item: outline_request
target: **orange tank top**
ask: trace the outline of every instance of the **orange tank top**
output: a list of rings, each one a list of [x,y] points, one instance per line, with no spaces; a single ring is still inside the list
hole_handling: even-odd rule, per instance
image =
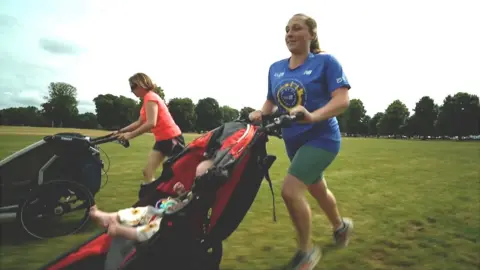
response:
[[[156,141],[165,140],[171,139],[177,136],[181,135],[181,131],[177,124],[174,121],[165,103],[157,93],[150,91],[143,97],[143,104],[140,113],[141,120],[144,122],[146,121],[146,109],[145,107],[147,103],[152,101],[156,103],[158,106],[157,121],[156,126],[151,129]]]

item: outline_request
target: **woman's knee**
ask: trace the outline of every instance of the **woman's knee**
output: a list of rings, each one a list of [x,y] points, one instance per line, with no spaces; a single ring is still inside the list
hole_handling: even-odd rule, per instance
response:
[[[152,151],[149,155],[147,162],[147,163],[142,171],[142,172],[145,177],[149,177],[154,174],[154,173],[159,165],[160,166],[163,161],[165,156],[160,152],[156,151]]]
[[[284,183],[282,189],[282,196],[283,200],[287,202],[292,201],[303,198],[306,187],[304,183],[296,177],[290,174],[288,174],[285,178]]]
[[[143,176],[146,177],[152,177],[153,175],[153,170],[148,166],[146,166],[142,171]]]
[[[326,197],[328,194],[328,190],[329,192],[326,181],[322,176],[322,178],[317,181],[317,182],[313,184],[308,186],[309,193],[314,197],[318,199]]]

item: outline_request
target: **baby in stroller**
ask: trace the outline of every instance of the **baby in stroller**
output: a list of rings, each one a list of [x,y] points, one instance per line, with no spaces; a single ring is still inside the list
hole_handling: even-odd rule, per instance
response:
[[[173,186],[174,191],[180,197],[174,198],[171,197],[159,200],[155,206],[133,207],[122,209],[116,212],[105,212],[100,210],[95,206],[91,207],[90,212],[90,217],[100,225],[108,230],[108,234],[113,237],[118,236],[131,240],[142,242],[151,238],[159,229],[163,214],[174,210],[180,208],[187,203],[186,199],[179,199],[187,194],[183,185],[179,182]],[[213,159],[208,159],[203,161],[197,166],[195,176],[202,176],[213,164]]]

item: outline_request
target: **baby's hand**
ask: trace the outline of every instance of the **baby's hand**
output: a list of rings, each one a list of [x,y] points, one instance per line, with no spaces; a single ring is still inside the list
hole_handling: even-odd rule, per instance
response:
[[[180,195],[184,194],[186,190],[185,189],[184,185],[182,183],[178,182],[174,185],[173,189],[175,193],[176,192],[179,196]]]

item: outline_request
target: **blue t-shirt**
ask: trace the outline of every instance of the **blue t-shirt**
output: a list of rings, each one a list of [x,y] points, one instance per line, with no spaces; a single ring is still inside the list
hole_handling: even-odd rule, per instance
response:
[[[306,61],[300,66],[294,69],[288,68],[289,58],[278,61],[274,63],[270,66],[268,79],[268,92],[267,99],[273,101],[278,107],[279,112],[285,113],[297,105],[301,105],[306,108],[309,112],[313,112],[327,104],[331,98],[331,93],[339,87],[346,87],[350,90],[350,85],[339,62],[331,55],[322,53],[318,54],[310,53]],[[338,122],[336,116],[324,121],[312,124],[306,124],[294,123],[291,127],[282,129],[282,132],[289,156],[294,154],[299,147],[305,143],[334,152],[339,152],[341,137]]]

